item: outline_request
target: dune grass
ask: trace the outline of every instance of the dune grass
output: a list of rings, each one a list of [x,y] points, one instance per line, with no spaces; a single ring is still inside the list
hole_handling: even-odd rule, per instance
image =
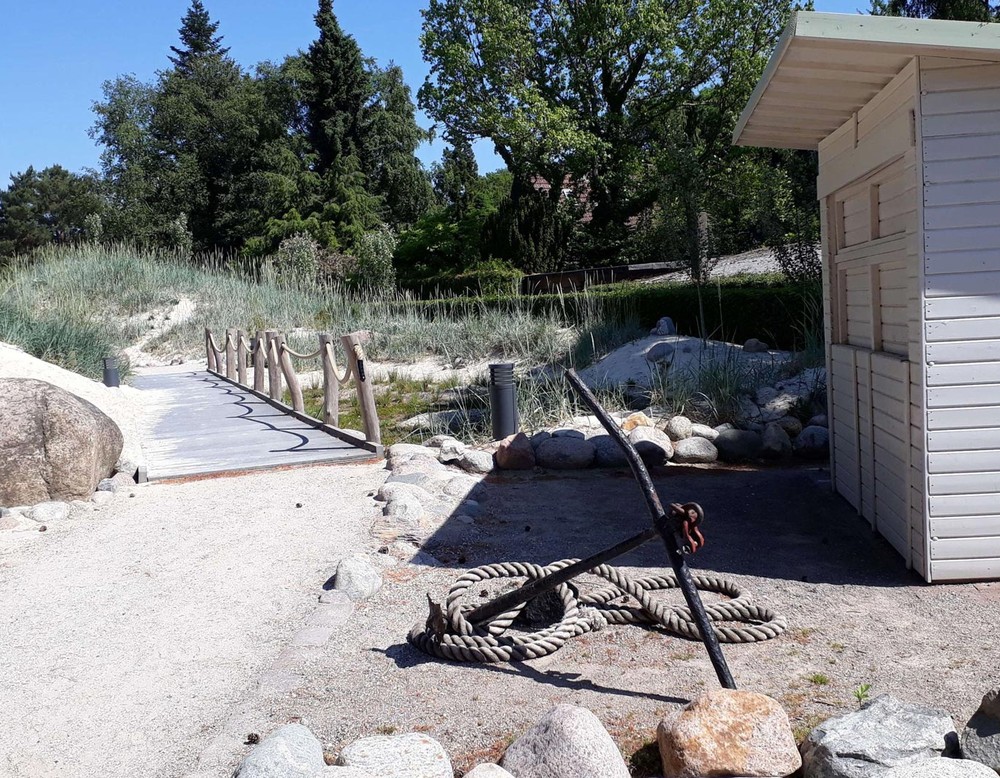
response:
[[[196,303],[193,315],[149,343],[146,350],[167,355],[201,356],[204,327],[221,334],[227,327],[303,331],[292,343],[311,339],[316,331],[338,334],[365,329],[374,334],[367,350],[372,359],[408,362],[427,356],[439,356],[448,361],[514,360],[527,364],[571,364],[580,366],[640,334],[637,320],[618,311],[610,314],[596,298],[570,320],[556,309],[544,314],[533,313],[526,301],[514,298],[504,305],[418,306],[396,292],[361,295],[341,288],[300,285],[278,279],[258,280],[227,270],[224,258],[217,256],[193,263],[167,253],[124,246],[83,245],[74,247],[50,247],[26,258],[16,258],[0,272],[0,340],[16,344],[35,355],[95,378],[100,374],[100,357],[119,353],[148,331],[145,313],[166,310],[185,297]]]

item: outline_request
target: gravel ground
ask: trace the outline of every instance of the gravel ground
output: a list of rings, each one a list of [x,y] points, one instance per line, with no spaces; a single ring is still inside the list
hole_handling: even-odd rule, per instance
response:
[[[243,731],[265,732],[294,719],[310,725],[332,754],[360,735],[421,730],[439,738],[452,755],[459,775],[479,761],[496,759],[510,739],[560,701],[587,706],[601,718],[628,757],[653,738],[659,716],[717,683],[701,645],[638,626],[611,627],[576,639],[550,657],[514,665],[466,665],[424,657],[405,642],[409,628],[427,617],[426,592],[440,601],[461,569],[501,560],[549,561],[594,552],[645,527],[648,518],[635,483],[626,474],[606,475],[591,471],[577,475],[491,478],[480,487],[484,514],[473,525],[449,520],[423,546],[445,564],[441,568],[404,564],[388,570],[385,588],[362,605],[330,641],[297,668],[305,683],[242,716]],[[663,501],[697,500],[706,508],[708,546],[693,558],[693,566],[732,577],[763,603],[788,616],[790,630],[772,642],[724,647],[738,686],[771,694],[783,702],[800,737],[821,719],[855,708],[854,689],[870,683],[872,695],[885,692],[947,709],[961,726],[996,680],[1000,627],[1000,584],[925,586],[840,498],[830,494],[827,471],[815,468],[718,471],[674,466],[656,477]],[[622,560],[621,565],[636,574],[664,567],[663,550],[650,544]],[[635,774],[652,774],[640,765]]]
[[[367,495],[385,476],[381,465],[306,468],[241,477],[138,487],[133,498],[121,494],[110,506],[38,532],[0,532],[0,774],[6,778],[176,776],[215,738],[237,703],[251,692],[310,612],[341,555],[360,547],[373,517]]]

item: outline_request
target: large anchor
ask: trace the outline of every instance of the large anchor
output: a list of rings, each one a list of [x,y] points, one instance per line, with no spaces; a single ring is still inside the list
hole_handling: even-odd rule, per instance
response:
[[[463,614],[466,622],[474,627],[486,624],[501,615],[593,569],[627,553],[658,537],[662,540],[685,601],[695,621],[720,684],[725,688],[736,689],[735,683],[722,652],[721,646],[684,558],[706,545],[700,526],[704,520],[704,510],[696,503],[673,504],[665,511],[641,457],[622,431],[572,369],[565,372],[567,380],[622,449],[639,484],[652,518],[651,527],[607,549],[529,582],[514,590]],[[428,620],[427,629],[439,637],[445,621],[440,607],[431,602],[432,618]]]

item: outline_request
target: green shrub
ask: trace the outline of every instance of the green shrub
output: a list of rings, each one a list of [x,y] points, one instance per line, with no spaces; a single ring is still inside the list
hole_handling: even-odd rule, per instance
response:
[[[317,273],[320,248],[317,242],[309,235],[305,233],[298,233],[281,240],[273,260],[279,276],[286,277],[299,282],[315,280]]]

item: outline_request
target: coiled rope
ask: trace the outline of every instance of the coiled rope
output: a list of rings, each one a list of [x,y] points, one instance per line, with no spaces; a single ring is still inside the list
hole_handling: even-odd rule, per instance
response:
[[[431,603],[431,615],[426,624],[418,624],[409,633],[408,640],[423,653],[458,661],[491,663],[535,659],[555,652],[573,637],[602,628],[608,624],[656,623],[669,633],[693,640],[702,640],[697,626],[687,606],[654,601],[651,595],[655,591],[679,588],[673,573],[631,579],[615,566],[599,565],[588,572],[609,581],[609,585],[582,596],[572,584],[561,584],[553,590],[562,602],[563,614],[560,622],[532,633],[507,634],[508,629],[526,605],[521,604],[481,626],[474,626],[463,617],[471,608],[460,601],[470,588],[490,579],[519,578],[537,579],[579,561],[567,558],[546,566],[515,562],[495,563],[471,569],[458,578],[449,591],[443,609]],[[767,608],[753,604],[735,582],[714,575],[692,574],[698,590],[721,594],[731,599],[705,605],[720,643],[747,643],[768,640],[780,635],[787,627],[786,619]],[[611,601],[629,595],[637,605],[613,605]],[[730,626],[734,621],[742,626]]]

